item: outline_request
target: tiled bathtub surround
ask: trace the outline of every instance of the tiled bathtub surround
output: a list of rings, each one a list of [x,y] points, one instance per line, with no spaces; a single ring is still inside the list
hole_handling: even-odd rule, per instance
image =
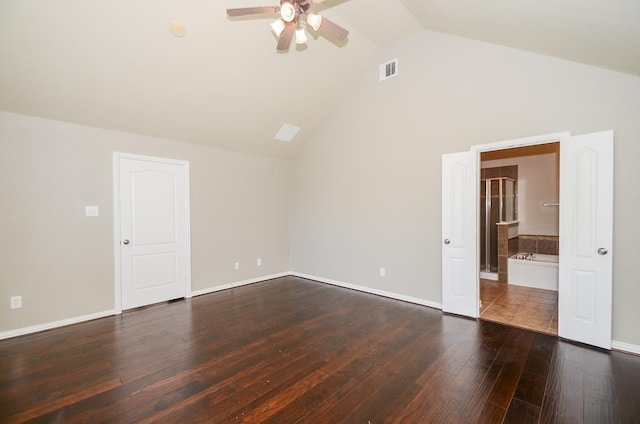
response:
[[[519,237],[519,252],[559,255],[559,236],[533,235],[520,235]]]

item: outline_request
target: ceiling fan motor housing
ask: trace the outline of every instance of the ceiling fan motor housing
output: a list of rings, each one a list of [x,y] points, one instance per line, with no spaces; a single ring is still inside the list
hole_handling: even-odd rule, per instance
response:
[[[292,22],[297,19],[298,14],[295,5],[287,1],[282,1],[280,9],[280,13],[282,20],[288,23]]]

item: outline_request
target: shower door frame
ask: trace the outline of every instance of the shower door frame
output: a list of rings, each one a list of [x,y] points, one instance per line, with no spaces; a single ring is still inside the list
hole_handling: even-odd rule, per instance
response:
[[[492,207],[491,192],[491,186],[488,182],[496,180],[500,181],[499,186],[499,218],[497,222],[499,223],[506,222],[502,220],[504,208],[503,187],[504,186],[503,181],[508,180],[512,182],[515,188],[516,181],[512,178],[508,177],[496,177],[492,178],[481,179],[480,182],[485,182],[485,253],[485,266],[483,271],[481,268],[481,272],[494,273],[491,269],[490,257],[491,253],[490,245],[491,243],[491,231],[489,230],[491,218],[488,212]]]

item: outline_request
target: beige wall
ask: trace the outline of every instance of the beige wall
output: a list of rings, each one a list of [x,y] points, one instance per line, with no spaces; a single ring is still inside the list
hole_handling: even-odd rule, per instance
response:
[[[576,134],[615,129],[614,336],[614,340],[640,345],[640,334],[634,324],[640,321],[636,300],[640,298],[640,281],[634,266],[639,226],[636,219],[640,196],[633,182],[640,181],[640,168],[634,163],[640,155],[640,78],[475,41],[426,31],[376,53],[313,139],[292,163],[175,142],[2,113],[0,117],[0,332],[112,309],[113,305],[112,151],[119,151],[189,160],[191,171],[192,289],[197,290],[292,269],[300,272],[435,302],[441,302],[440,160],[443,153],[468,150],[471,145],[568,130]],[[378,83],[378,64],[397,57],[400,61],[400,76]],[[22,294],[25,307],[9,311],[8,297]],[[100,205],[100,218],[83,217],[85,205]],[[254,266],[257,256],[264,258],[261,270]],[[378,277],[379,267],[387,268],[387,277]],[[233,271],[234,261],[241,261],[241,271]]]
[[[640,78],[503,47],[432,32],[425,31],[375,54],[321,129],[295,160],[292,181],[291,249],[293,270],[299,272],[437,302],[441,302],[441,154],[468,150],[473,145],[569,130],[575,135],[611,129],[615,129],[614,294],[613,338],[617,341],[640,345],[640,334],[635,323],[640,322],[640,279],[634,266],[640,227],[637,218],[640,199],[635,182],[640,180],[640,119]],[[380,83],[378,79],[378,64],[397,57],[399,61],[399,76]],[[386,266],[387,277],[378,277],[378,268]]]
[[[289,270],[287,178],[290,166],[287,161],[272,159],[182,143],[110,131],[0,112],[0,332],[106,311],[114,308],[113,209],[112,152],[118,151],[186,160],[190,161],[192,289],[198,290]],[[84,217],[84,208],[87,204],[100,206],[100,216],[95,218]],[[23,309],[9,310],[9,296],[23,296]],[[238,260],[241,264],[240,270],[235,271],[232,264]],[[263,265],[258,268],[255,261],[262,257]]]
[[[558,202],[559,196],[559,154],[548,153],[539,155],[523,156],[507,159],[483,161],[481,167],[486,168],[514,165],[518,166],[518,208],[519,234],[542,235],[559,236],[559,207],[544,207],[543,204],[547,202]]]

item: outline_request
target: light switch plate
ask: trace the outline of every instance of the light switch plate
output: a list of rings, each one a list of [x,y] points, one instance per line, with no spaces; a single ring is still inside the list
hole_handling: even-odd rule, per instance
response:
[[[90,217],[95,217],[99,216],[99,207],[97,206],[86,206],[85,209],[85,216]]]
[[[10,297],[10,308],[13,309],[17,309],[22,308],[22,297],[20,296],[14,296]]]

